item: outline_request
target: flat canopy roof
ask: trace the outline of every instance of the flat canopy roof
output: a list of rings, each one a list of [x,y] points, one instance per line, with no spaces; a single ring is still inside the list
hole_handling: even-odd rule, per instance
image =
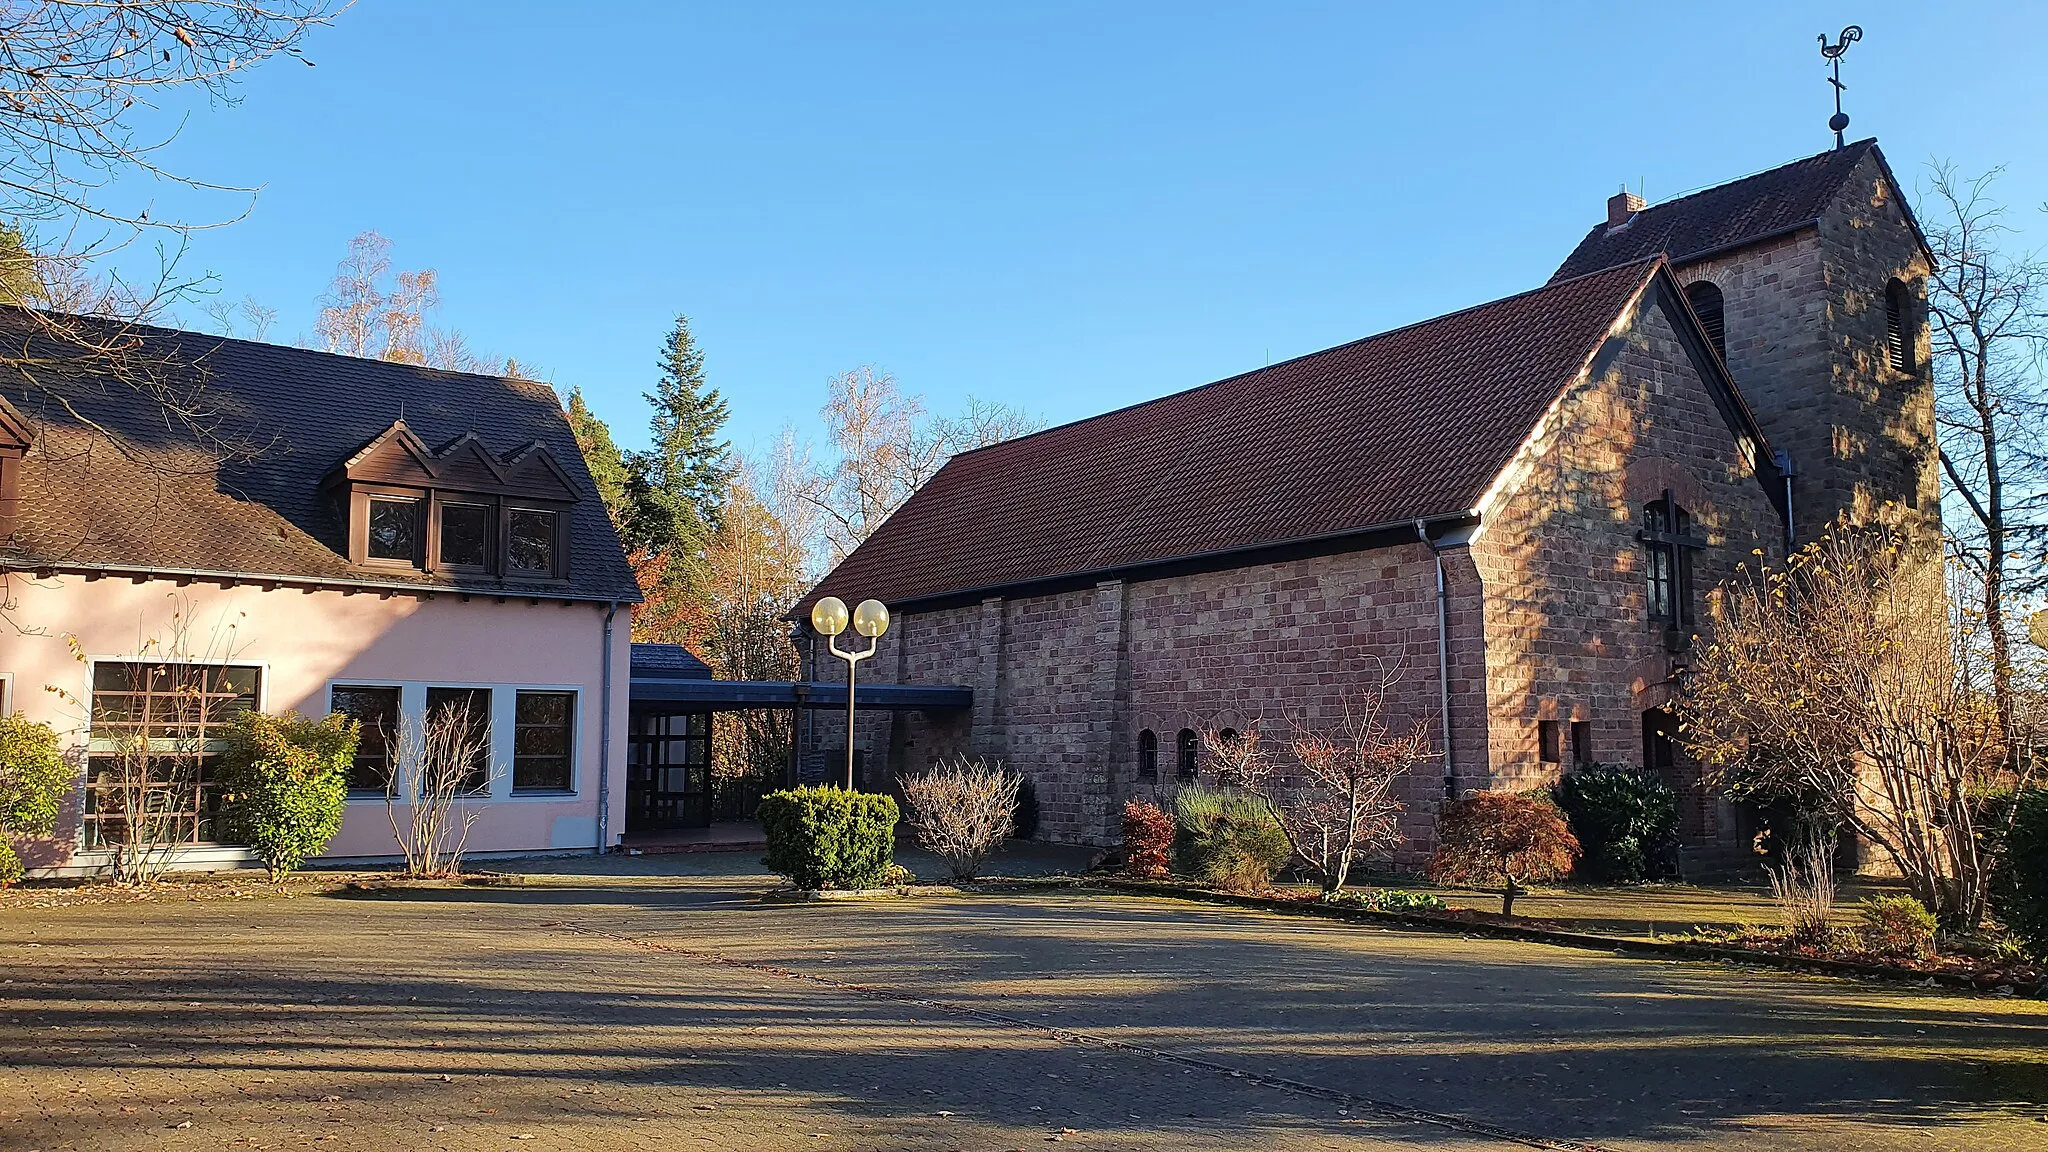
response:
[[[635,677],[630,682],[631,704],[671,704],[691,708],[714,709],[777,708],[844,709],[846,702],[845,685],[832,682],[771,682]],[[855,684],[856,706],[896,710],[971,709],[974,694],[969,687],[937,685]]]

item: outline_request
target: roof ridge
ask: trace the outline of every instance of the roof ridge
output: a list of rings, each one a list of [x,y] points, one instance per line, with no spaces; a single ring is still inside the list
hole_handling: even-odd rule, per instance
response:
[[[1611,275],[1621,269],[1660,262],[1666,259],[1661,252],[1583,272],[1565,279],[1548,281],[1530,289],[1407,323],[1362,337],[1321,348],[1207,382],[1045,428],[1020,436],[956,453],[948,461],[947,467],[955,460],[1030,440],[1039,437],[1263,374],[1290,364],[1361,345],[1476,312],[1503,305],[1593,277]]]
[[[1842,146],[1806,156],[1686,191],[1667,199],[1648,204],[1632,216],[1631,220],[1644,213],[1671,206],[1752,180],[1830,157],[1838,153],[1867,148],[1876,144],[1876,137],[1868,137]]]

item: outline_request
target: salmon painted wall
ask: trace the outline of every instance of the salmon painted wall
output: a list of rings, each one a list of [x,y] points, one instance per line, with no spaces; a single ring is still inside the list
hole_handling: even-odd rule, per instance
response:
[[[261,708],[324,716],[334,681],[401,686],[404,712],[418,714],[427,685],[493,687],[493,785],[489,798],[466,802],[481,812],[467,843],[472,852],[540,851],[591,848],[597,844],[604,605],[440,595],[430,600],[411,596],[210,585],[64,575],[38,579],[17,572],[8,577],[7,627],[0,629],[0,674],[7,678],[7,707],[52,724],[83,763],[90,666],[78,658],[131,659],[148,638],[167,639],[182,614],[188,648],[200,654],[232,647],[232,663],[262,666]],[[544,688],[578,692],[572,794],[515,795],[511,789],[513,689]],[[611,785],[606,837],[616,844],[624,814],[623,764],[629,685],[629,612],[622,606],[614,623]],[[382,796],[351,798],[342,830],[326,851],[327,858],[395,855],[397,849]],[[67,866],[78,841],[78,797],[74,797],[55,838],[19,846],[31,867]]]

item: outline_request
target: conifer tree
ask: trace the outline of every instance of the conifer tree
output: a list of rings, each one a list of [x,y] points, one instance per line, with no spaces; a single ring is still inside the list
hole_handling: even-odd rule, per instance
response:
[[[632,544],[681,557],[696,555],[720,520],[727,486],[734,473],[729,442],[719,438],[730,412],[720,393],[706,384],[703,355],[695,342],[686,316],[679,315],[665,342],[656,389],[644,395],[654,411],[650,420],[652,447],[631,457]]]
[[[566,399],[565,410],[568,422],[615,530],[624,536],[630,509],[628,491],[630,478],[625,456],[616,445],[607,424],[589,409],[579,388],[573,388]],[[517,376],[516,364],[508,364],[506,375]]]

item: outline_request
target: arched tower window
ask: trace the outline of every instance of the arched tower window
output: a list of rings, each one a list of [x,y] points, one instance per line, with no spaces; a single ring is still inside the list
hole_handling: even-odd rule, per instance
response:
[[[1726,349],[1723,293],[1717,286],[1707,281],[1698,281],[1684,287],[1684,293],[1690,305],[1697,316],[1717,355],[1726,363]]]
[[[1198,737],[1194,730],[1183,728],[1177,735],[1177,774],[1181,780],[1193,780],[1197,774]]]
[[[1158,737],[1153,730],[1145,729],[1140,732],[1138,740],[1138,774],[1141,779],[1158,779]]]
[[[1913,296],[1911,289],[1901,280],[1894,278],[1887,284],[1885,296],[1885,336],[1887,361],[1893,370],[1908,373],[1915,371],[1914,354],[1917,337],[1917,324],[1914,319]]]

